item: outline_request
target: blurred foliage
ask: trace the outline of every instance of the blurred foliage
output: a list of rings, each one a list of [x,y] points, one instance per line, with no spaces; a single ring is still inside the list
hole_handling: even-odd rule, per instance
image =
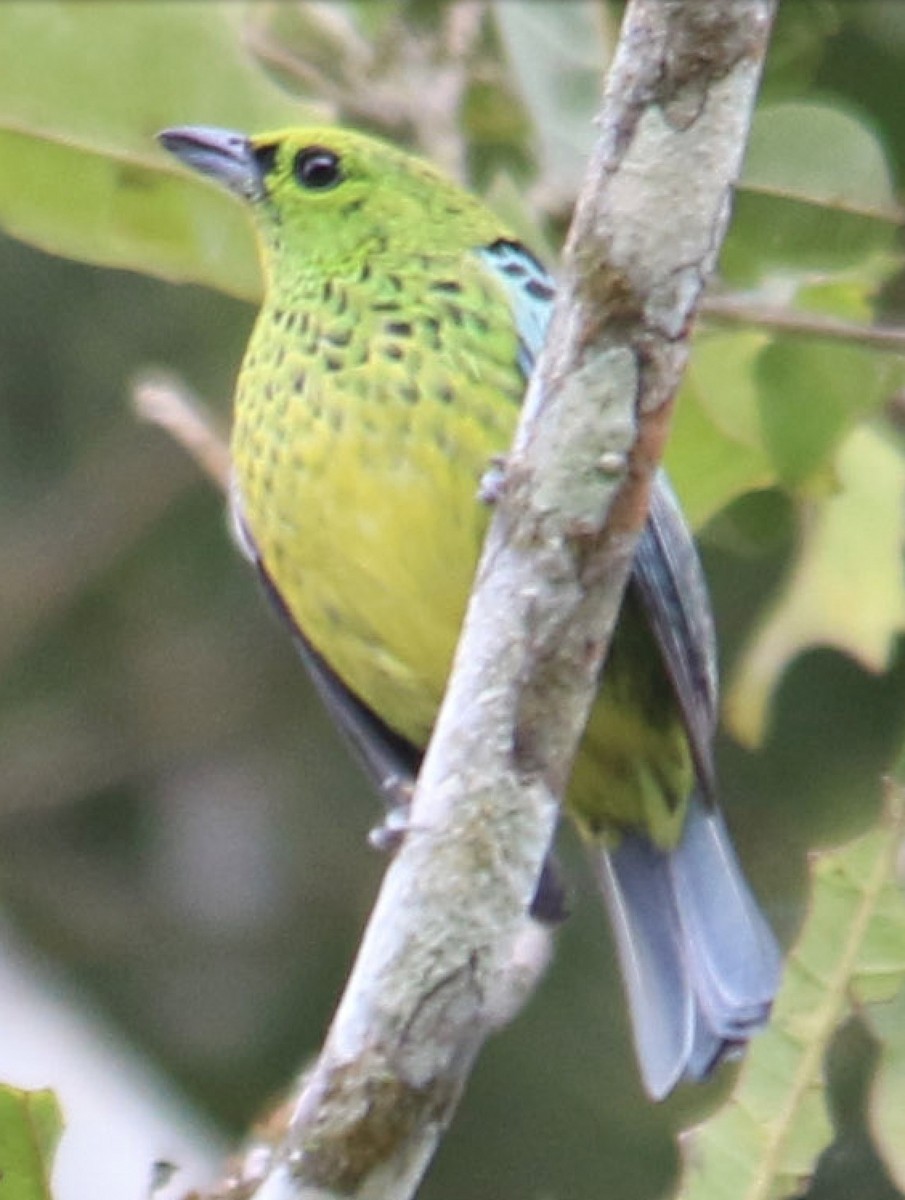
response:
[[[66,963],[136,1040],[227,1125],[241,1129],[318,1045],[382,871],[363,834],[378,812],[224,533],[220,498],[159,431],[137,424],[128,407],[129,380],[149,363],[180,370],[228,423],[228,398],[259,285],[251,236],[238,205],[180,171],[152,142],[167,124],[208,123],[255,129],[310,119],[347,121],[420,150],[488,196],[515,229],[553,262],[593,135],[590,119],[618,26],[619,5],[591,0],[439,4],[438,0],[222,3],[215,0],[7,0],[0,8],[0,223],[13,237],[0,241],[0,553],[0,774],[0,879],[7,908],[40,949]],[[741,189],[708,314],[701,320],[669,450],[669,468],[700,536],[721,635],[732,734],[720,744],[722,782],[741,854],[780,932],[790,941],[804,905],[807,851],[852,837],[880,838],[880,782],[903,742],[903,340],[882,348],[862,334],[878,322],[901,326],[905,304],[900,198],[905,156],[900,84],[905,70],[905,7],[897,0],[794,0],[781,6]],[[618,1195],[624,1200],[663,1193],[677,1167],[674,1131],[705,1116],[728,1087],[730,1072],[655,1109],[641,1097],[604,924],[568,837],[576,900],[554,967],[528,1012],[486,1050],[423,1196]],[[827,1119],[802,1155],[805,1169],[832,1127],[833,1141],[801,1195],[828,1200],[888,1200],[904,1182],[902,995],[849,1019],[825,1057]],[[835,935],[812,924],[809,943],[829,948]],[[820,334],[825,318],[847,323],[844,333]],[[777,309],[800,320],[799,329],[769,319]]]
[[[62,1130],[63,1122],[55,1097],[49,1090],[27,1092],[0,1086],[0,1160],[3,1164],[3,1189],[10,1200],[49,1200],[51,1193],[50,1178],[53,1155]]]
[[[7,4],[2,12],[0,50],[0,219],[10,232],[46,249],[103,264],[134,267],[176,278],[183,277],[182,260],[187,253],[204,255],[211,285],[245,296],[254,293],[257,271],[251,239],[238,213],[215,194],[193,201],[187,214],[183,181],[161,170],[152,135],[171,120],[169,113],[195,112],[199,123],[286,122],[310,118],[313,110],[292,100],[257,71],[244,50],[242,12],[237,6],[190,3],[141,4],[116,14],[106,3]]]
[[[881,826],[841,849],[814,856],[809,910],[799,938],[789,953],[783,984],[767,1031],[751,1045],[730,1101],[713,1117],[683,1137],[685,1162],[678,1200],[783,1200],[809,1180],[815,1160],[832,1137],[822,1069],[832,1038],[849,1014],[877,1009],[881,1012],[905,991],[905,897],[893,871],[905,832],[905,793],[891,789],[886,817]]]

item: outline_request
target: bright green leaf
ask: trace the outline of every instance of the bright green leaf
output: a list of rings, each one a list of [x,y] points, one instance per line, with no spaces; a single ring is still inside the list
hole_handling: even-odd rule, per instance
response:
[[[708,332],[698,335],[677,406],[666,461],[690,522],[698,527],[742,493],[771,484],[775,476],[759,442],[757,404],[754,371],[755,361],[769,339],[761,333],[747,331],[736,333]]]
[[[892,794],[887,815],[881,826],[842,848],[813,857],[811,899],[805,925],[788,958],[783,983],[769,1028],[753,1041],[731,1097],[714,1117],[684,1135],[684,1168],[677,1200],[782,1200],[798,1193],[833,1134],[824,1096],[823,1065],[827,1049],[841,1023],[864,1004],[894,999],[905,980],[905,899],[892,871],[905,829],[905,803],[898,793]]]
[[[52,141],[63,141],[100,154],[123,155],[151,166],[157,158],[152,139],[156,130],[173,123],[206,123],[242,127],[247,120],[262,128],[299,115],[303,108],[270,82],[243,48],[243,6],[184,0],[146,5],[86,0],[74,5],[63,0],[45,0],[37,6],[26,0],[11,0],[0,7],[0,127]]]
[[[215,124],[251,130],[310,119],[308,111],[271,83],[245,51],[242,42],[242,6],[192,2],[145,4],[12,0],[0,6],[0,224],[15,235],[54,253],[204,283],[239,295],[256,296],[259,286],[250,229],[230,199],[184,174],[154,143],[154,132],[170,124]]]
[[[63,1126],[62,1117],[54,1094],[47,1090],[29,1092],[3,1086],[0,1091],[0,1189],[5,1200],[51,1200],[50,1179],[53,1155]]]
[[[176,176],[176,166],[154,168],[113,156],[97,154],[60,143],[44,142],[27,135],[0,132],[0,221],[10,233],[47,251],[102,265],[134,269],[173,280],[199,282],[245,298],[254,299],[260,290],[259,273],[250,226],[239,205],[210,187]]]
[[[749,745],[761,741],[769,702],[782,671],[794,656],[815,645],[829,645],[848,653],[870,670],[881,671],[887,664],[895,637],[905,628],[905,591],[902,574],[902,549],[905,536],[905,462],[897,447],[877,429],[863,425],[852,432],[841,447],[835,466],[840,489],[833,495],[801,503],[801,549],[789,577],[740,660],[729,688],[726,719],[735,735]]]
[[[757,362],[770,341],[768,334],[755,330],[745,330],[734,332],[706,332],[695,338],[692,358],[688,371],[688,381],[711,420],[729,439],[751,448],[759,446],[761,438],[758,404],[759,400],[755,377]]]

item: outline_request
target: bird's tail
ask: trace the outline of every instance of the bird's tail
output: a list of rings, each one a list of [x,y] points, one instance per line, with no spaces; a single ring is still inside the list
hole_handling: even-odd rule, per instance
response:
[[[613,925],[632,1022],[635,1044],[645,1088],[654,1100],[664,1097],[683,1078],[700,1079],[766,1022],[779,981],[781,961],[778,945],[743,876],[720,813],[693,796],[680,844],[672,851],[660,851],[642,834],[626,833],[615,850],[595,853],[599,877]]]

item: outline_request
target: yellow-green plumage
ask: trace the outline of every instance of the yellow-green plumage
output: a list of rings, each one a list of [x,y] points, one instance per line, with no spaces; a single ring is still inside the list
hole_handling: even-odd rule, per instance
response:
[[[232,449],[243,514],[270,576],[305,636],[348,686],[393,729],[418,746],[427,742],[444,689],[487,522],[487,511],[476,499],[481,475],[511,441],[525,384],[517,359],[518,335],[504,288],[472,251],[509,234],[484,206],[429,169],[384,147],[337,131],[307,130],[304,143],[341,146],[347,175],[369,185],[366,207],[330,192],[293,212],[292,147],[270,193],[278,205],[281,187],[290,190],[280,223],[263,221],[258,228],[271,281],[238,381]],[[656,677],[651,686],[638,670],[606,680],[585,748],[569,795],[577,814],[603,829],[609,822],[641,824],[666,846],[674,843],[693,776],[687,739],[652,645],[639,658]],[[318,255],[284,258],[289,244],[318,246]],[[264,135],[254,141],[267,146],[279,135]]]
[[[511,439],[521,387],[514,371],[515,340],[512,328],[483,316],[503,301],[491,279],[479,276],[477,260],[470,280],[454,258],[418,261],[410,256],[392,265],[390,288],[355,273],[348,279],[313,274],[295,282],[292,296],[279,291],[261,312],[239,380],[233,441],[234,463],[245,516],[273,579],[306,636],[346,682],[396,730],[417,744],[426,742],[442,693],[487,518],[475,495],[488,457]],[[431,284],[451,279],[463,290],[452,297]]]
[[[239,376],[232,443],[237,513],[255,557],[300,632],[348,691],[408,743],[425,746],[442,697],[489,515],[476,494],[488,465],[511,441],[531,359],[539,344],[551,292],[541,270],[486,207],[422,161],[361,135],[329,128],[277,131],[249,139],[223,131],[188,128],[161,135],[168,149],[252,202],[265,276],[265,299]],[[636,1039],[649,1091],[662,1095],[683,1072],[700,1076],[731,1042],[742,1038],[764,1018],[775,982],[775,950],[737,869],[718,817],[693,795],[696,770],[708,790],[711,717],[709,619],[697,586],[697,564],[680,518],[664,507],[659,493],[661,525],[643,553],[653,572],[631,586],[565,803],[581,829],[599,848],[634,1016]],[[707,919],[705,868],[717,876],[714,903],[733,918],[725,928]],[[683,628],[673,636],[668,627],[671,610]],[[704,709],[698,732],[692,719],[696,707]],[[689,601],[669,590],[689,587]]]

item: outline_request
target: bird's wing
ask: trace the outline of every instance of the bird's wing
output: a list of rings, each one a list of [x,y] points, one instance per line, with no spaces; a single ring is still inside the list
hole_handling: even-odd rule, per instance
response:
[[[718,697],[716,644],[709,597],[695,546],[665,472],[659,470],[654,481],[648,520],[639,540],[629,587],[636,588],[682,712],[702,789],[709,798],[714,792],[712,742],[717,716]],[[504,286],[519,330],[519,364],[528,379],[546,333],[554,291],[554,282],[541,263],[521,244],[502,239],[478,252]]]
[[[649,515],[636,550],[630,586],[636,587],[678,700],[691,747],[702,792],[707,799],[715,799],[716,785],[712,746],[718,715],[718,685],[716,640],[708,589],[694,543],[666,473],[658,471],[652,491]]]

